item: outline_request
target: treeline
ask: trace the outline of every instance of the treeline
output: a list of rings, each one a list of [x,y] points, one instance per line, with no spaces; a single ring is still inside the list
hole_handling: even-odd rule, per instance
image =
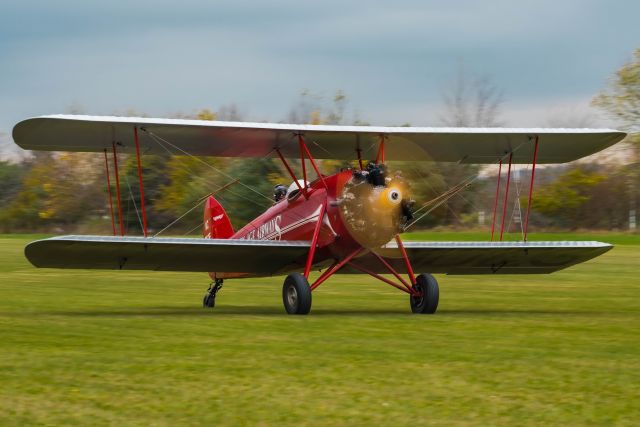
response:
[[[0,162],[0,221],[2,232],[95,233],[111,233],[111,221],[103,156],[92,153],[44,153],[40,152],[19,163]],[[143,167],[146,209],[152,231],[156,233],[181,216],[165,234],[200,233],[202,218],[201,200],[213,192],[229,212],[235,227],[242,226],[270,206],[273,187],[277,183],[290,184],[290,179],[278,159],[238,159],[143,155]],[[592,162],[537,168],[530,226],[534,229],[628,229],[634,191],[637,186],[637,164],[605,163]],[[431,211],[416,224],[415,228],[449,227],[490,228],[495,204],[496,169],[486,170],[476,166],[437,163],[389,162],[389,169],[400,171],[411,184],[412,195],[418,208],[465,181],[475,178],[469,187],[453,196]],[[135,156],[120,155],[120,183],[124,223],[128,234],[140,234],[140,198]],[[521,229],[529,186],[530,168],[519,164],[513,171],[505,221],[507,230],[517,234]],[[354,164],[332,160],[321,161],[323,172],[331,173]],[[506,173],[503,168],[502,188],[498,203],[496,223],[501,224]],[[115,186],[112,176],[113,207],[116,211]]]
[[[112,228],[103,156],[91,153],[58,153],[34,152],[19,162],[0,161],[0,232],[92,233],[110,234]],[[145,203],[152,233],[199,234],[202,222],[202,208],[198,206],[208,194],[214,193],[227,210],[235,227],[242,226],[270,206],[274,184],[290,184],[290,178],[278,160],[268,158],[250,159],[208,158],[168,155],[143,155]],[[616,153],[592,161],[537,168],[530,229],[629,229],[638,205],[640,181],[639,142],[636,134]],[[442,163],[389,162],[390,169],[400,170],[411,184],[417,210],[463,182],[473,179],[468,187],[445,201],[432,204],[421,210],[415,228],[458,227],[490,229],[496,211],[496,224],[502,224],[503,192],[495,209],[496,168]],[[450,126],[500,126],[501,92],[487,79],[468,77],[462,73],[444,95],[441,123]],[[611,114],[623,129],[637,132],[640,127],[640,48],[633,59],[618,71],[606,89],[594,97],[594,105]],[[346,117],[347,97],[339,90],[329,101],[304,91],[284,122],[294,123],[365,124],[356,114]],[[128,234],[141,234],[140,207],[135,156],[120,155],[120,188],[123,204],[123,219]],[[507,230],[517,235],[521,232],[529,185],[530,168],[520,166],[514,169],[504,222]],[[197,119],[238,121],[244,118],[234,106],[225,106],[216,111],[202,110],[190,116]],[[321,162],[323,172],[329,174],[356,163],[327,160]],[[115,208],[115,183],[112,182],[113,203]],[[170,229],[162,230],[179,218]]]

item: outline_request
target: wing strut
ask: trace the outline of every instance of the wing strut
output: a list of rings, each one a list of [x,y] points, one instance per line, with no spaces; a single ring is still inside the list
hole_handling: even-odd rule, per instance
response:
[[[294,183],[295,183],[299,190],[305,197],[306,198],[308,197],[306,193],[300,184],[297,178],[288,163],[282,155],[279,149],[277,147],[275,150],[278,155],[283,163],[288,172],[292,178]]]
[[[327,185],[324,180],[324,178],[307,146],[305,141],[303,135],[299,134],[298,138],[301,148],[306,154],[311,163],[311,164],[326,190],[328,189]],[[304,164],[305,166],[304,153],[302,158],[303,172],[305,169]],[[305,176],[305,189],[306,187],[306,174]]]

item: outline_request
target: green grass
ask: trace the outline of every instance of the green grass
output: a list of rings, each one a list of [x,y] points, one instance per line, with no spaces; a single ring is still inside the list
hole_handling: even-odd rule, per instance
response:
[[[36,270],[23,259],[22,250],[29,237],[0,237],[0,425],[330,425],[636,425],[640,417],[640,241],[633,237],[613,237],[627,242],[595,260],[549,276],[452,277],[440,276],[441,294],[439,313],[433,316],[410,315],[407,297],[394,289],[363,276],[338,276],[323,284],[314,295],[314,305],[310,317],[285,316],[280,297],[282,278],[227,281],[212,312],[199,308],[208,277],[202,274],[92,271]],[[435,240],[483,238],[445,234],[428,237]],[[598,235],[596,240],[613,241],[607,235]]]

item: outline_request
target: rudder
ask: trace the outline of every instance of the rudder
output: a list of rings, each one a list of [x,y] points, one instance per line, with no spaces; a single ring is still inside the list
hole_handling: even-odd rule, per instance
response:
[[[204,219],[203,236],[207,238],[226,239],[231,237],[234,233],[233,227],[226,212],[219,202],[212,196],[209,196],[205,204]]]

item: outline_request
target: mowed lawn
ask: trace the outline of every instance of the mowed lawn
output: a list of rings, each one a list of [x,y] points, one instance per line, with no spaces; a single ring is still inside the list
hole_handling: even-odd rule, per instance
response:
[[[0,425],[314,425],[637,425],[640,421],[640,237],[599,235],[594,238],[620,243],[615,249],[593,261],[547,276],[438,276],[441,292],[439,311],[434,316],[411,315],[407,295],[365,276],[336,276],[315,291],[311,316],[299,317],[285,315],[281,300],[282,278],[228,281],[219,295],[215,310],[202,310],[200,301],[208,283],[207,275],[186,273],[39,270],[29,266],[22,253],[29,236],[0,236]],[[422,238],[470,240],[481,236],[431,235]],[[577,234],[558,238],[586,238]]]

